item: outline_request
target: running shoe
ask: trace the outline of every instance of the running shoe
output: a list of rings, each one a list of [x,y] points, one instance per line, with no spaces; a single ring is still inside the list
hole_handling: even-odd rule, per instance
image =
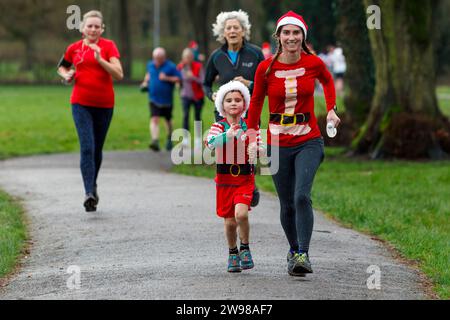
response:
[[[86,212],[95,212],[97,209],[97,200],[93,194],[92,193],[88,193],[86,196],[84,203],[84,205]]]
[[[156,152],[159,152],[160,150],[159,142],[157,140],[153,141],[149,146],[149,150],[150,149]]]
[[[242,271],[242,269],[240,265],[240,258],[238,254],[231,254],[229,255],[228,264],[228,272],[233,273],[237,273]]]
[[[294,252],[293,254],[290,250],[287,255],[287,262],[289,262],[294,256]]]
[[[241,268],[244,270],[252,269],[254,266],[254,264],[250,250],[243,250],[239,253],[241,264]]]
[[[166,145],[166,149],[167,151],[171,151],[173,148],[173,144],[171,140],[169,139],[168,138]]]
[[[253,193],[253,197],[251,203],[251,207],[256,207],[259,203],[260,197],[260,193],[258,189],[257,187],[256,189],[256,185]]]
[[[305,276],[305,274],[309,273],[313,273],[313,272],[309,258],[307,254],[306,253],[298,254],[300,253],[295,253],[292,257],[292,258],[288,260],[288,271],[289,275],[294,276]],[[289,259],[289,254],[288,257]]]
[[[98,206],[99,200],[99,196],[97,190],[97,186],[95,186],[94,189],[93,195],[96,200]]]

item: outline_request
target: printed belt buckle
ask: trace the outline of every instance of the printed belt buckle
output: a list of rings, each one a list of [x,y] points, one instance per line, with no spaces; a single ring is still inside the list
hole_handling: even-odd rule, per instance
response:
[[[239,165],[235,164],[234,164],[230,166],[230,175],[234,177],[238,177],[240,175],[241,171],[241,167]],[[237,167],[238,168],[237,173],[237,174],[232,173],[235,171],[233,170],[235,167]]]
[[[296,115],[294,114],[281,114],[281,118],[280,125],[288,127],[289,126],[295,126],[296,124]],[[286,123],[285,119],[289,119]],[[290,121],[291,119],[292,121],[292,122]]]

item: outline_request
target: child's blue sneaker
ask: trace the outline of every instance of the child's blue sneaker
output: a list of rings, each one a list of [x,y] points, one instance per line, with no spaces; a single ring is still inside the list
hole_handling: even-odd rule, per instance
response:
[[[240,258],[238,254],[230,254],[228,260],[228,272],[233,273],[241,272],[242,270],[240,263]]]
[[[248,249],[240,251],[240,256],[241,266],[243,270],[245,270],[252,269],[254,266],[254,264],[250,250],[246,250]]]

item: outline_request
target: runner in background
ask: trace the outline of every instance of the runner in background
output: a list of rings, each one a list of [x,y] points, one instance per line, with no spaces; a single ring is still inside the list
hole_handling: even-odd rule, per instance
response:
[[[84,15],[80,28],[83,39],[72,44],[68,47],[58,66],[58,73],[66,83],[74,83],[71,99],[73,117],[79,138],[80,148],[80,165],[86,196],[83,204],[87,212],[96,211],[99,200],[97,188],[97,181],[102,161],[102,150],[112,118],[115,101],[113,86],[113,80],[120,80],[124,77],[120,59],[120,55],[116,45],[113,41],[101,37],[105,28],[101,11],[90,11]]]
[[[173,62],[167,59],[165,49],[159,47],[154,49],[153,54],[153,60],[149,61],[147,65],[147,72],[140,88],[148,88],[150,115],[150,125],[149,125],[151,140],[149,147],[152,150],[157,152],[160,151],[159,137],[160,133],[159,125],[160,117],[164,117],[167,130],[167,135],[166,150],[171,151],[173,145],[171,139],[173,128],[172,119],[173,115],[173,93],[176,83],[181,83],[181,75]]]

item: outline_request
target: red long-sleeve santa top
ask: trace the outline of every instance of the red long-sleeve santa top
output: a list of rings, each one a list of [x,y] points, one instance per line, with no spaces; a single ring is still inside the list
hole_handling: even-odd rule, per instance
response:
[[[230,140],[226,136],[226,132],[230,126],[227,120],[225,119],[217,122],[212,125],[205,142],[205,144],[210,150],[216,149],[216,165],[227,164],[245,165],[249,163],[249,157],[248,152],[249,142],[249,138],[246,133],[248,127],[245,119],[240,119],[240,126],[241,130],[238,135],[238,136]],[[243,175],[221,174],[217,173],[215,180],[218,185],[237,185],[254,184],[254,173],[250,175]],[[262,141],[259,128],[257,125],[256,132],[256,141],[258,147],[262,145]]]
[[[327,111],[334,109],[336,102],[336,97],[334,84],[332,76],[323,62],[319,57],[302,52],[300,60],[294,64],[285,64],[275,60],[270,72],[266,77],[265,73],[271,62],[271,58],[261,62],[256,72],[253,92],[248,115],[248,123],[249,129],[257,129],[266,94],[269,98],[269,109],[271,113],[291,115],[296,114],[310,114],[309,120],[302,123],[283,125],[275,121],[269,121],[268,144],[289,147],[295,146],[312,139],[322,137],[314,112],[314,91],[316,78],[320,81],[324,89]]]

